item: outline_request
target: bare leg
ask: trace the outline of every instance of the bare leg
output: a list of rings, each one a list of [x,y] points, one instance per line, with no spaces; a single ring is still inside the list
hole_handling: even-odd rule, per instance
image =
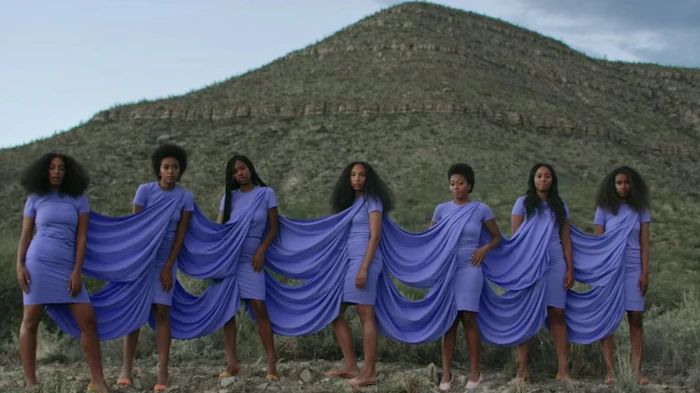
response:
[[[338,318],[333,321],[334,331],[343,356],[343,367],[338,370],[331,370],[326,373],[329,377],[335,377],[352,378],[358,374],[358,369],[352,341],[352,332],[347,322],[344,317],[344,313],[347,307],[347,304],[342,304]]]
[[[274,340],[271,325],[264,301],[251,298],[250,303],[258,323],[258,331],[267,356],[267,371],[268,379],[275,378],[277,377],[277,357],[274,345]]]
[[[171,335],[169,313],[169,306],[160,304],[153,304],[153,313],[155,321],[156,345],[158,353],[158,366],[156,382],[157,384],[168,385],[168,380],[169,353],[171,342]]]
[[[615,383],[614,368],[614,349],[615,347],[614,336],[611,335],[602,339],[601,342],[602,349],[606,366],[606,371],[605,384],[611,385]]]
[[[349,381],[351,385],[359,387],[369,385],[376,384],[377,373],[376,372],[376,355],[378,343],[378,330],[376,325],[374,305],[365,305],[359,304],[358,309],[363,332],[363,340],[364,366],[359,375]]]
[[[134,357],[135,357],[139,334],[139,330],[137,329],[124,338],[123,343],[123,362],[122,369],[120,375],[119,380],[123,380],[125,379],[130,381],[132,379],[133,363]]]
[[[640,311],[628,311],[628,320],[630,333],[631,351],[631,358],[632,366],[640,384],[647,384],[649,379],[642,375],[641,368],[644,338],[643,319],[643,313]]]
[[[529,343],[524,343],[518,345],[516,349],[517,355],[517,364],[516,379],[520,379],[520,382],[529,383],[530,381],[530,375],[528,367],[528,355]]]
[[[477,382],[480,377],[480,337],[478,327],[476,321],[476,313],[465,311],[460,315],[465,331],[465,336],[470,356],[470,381]]]
[[[88,365],[91,373],[92,384],[100,391],[107,392],[108,390],[104,380],[103,370],[102,366],[100,344],[97,329],[96,319],[94,310],[89,303],[74,303],[69,306],[74,318],[79,326],[81,331],[80,342],[86,356]]]
[[[235,317],[233,317],[224,325],[223,330],[224,349],[227,365],[226,371],[235,376],[240,370],[240,364],[237,358],[236,348],[237,340],[237,327]]]
[[[454,322],[450,328],[443,337],[442,346],[442,353],[443,375],[440,383],[447,383],[452,380],[451,369],[451,365],[454,354],[456,343],[456,334],[459,322],[459,317]]]
[[[568,367],[568,348],[567,331],[565,317],[565,310],[563,309],[552,307],[548,307],[548,316],[551,334],[554,345],[557,358],[557,364],[558,368],[556,376],[556,381],[565,382],[571,380]]]
[[[37,332],[43,309],[43,305],[38,304],[36,305],[25,305],[23,308],[23,317],[19,332],[19,350],[24,372],[25,380],[27,386],[32,386],[37,384],[36,371]]]

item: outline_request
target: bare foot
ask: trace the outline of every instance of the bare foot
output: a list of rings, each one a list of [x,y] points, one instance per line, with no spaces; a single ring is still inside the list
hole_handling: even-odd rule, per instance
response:
[[[558,373],[555,378],[555,380],[556,382],[564,384],[572,382],[572,380],[571,376],[567,373]]]
[[[348,381],[348,382],[353,389],[358,389],[362,387],[373,385],[377,385],[377,380],[376,376],[365,377],[363,376],[356,376]]]
[[[325,375],[331,378],[353,378],[357,376],[358,374],[358,369],[356,368],[353,369],[349,368],[341,368],[343,369],[332,370],[326,371]]]
[[[268,358],[267,367],[267,375],[270,376],[274,376],[276,377],[278,375],[276,366],[277,366],[278,359],[276,353],[270,358]]]
[[[640,374],[638,382],[641,385],[646,385],[650,383],[649,379],[645,376]]]
[[[616,381],[614,374],[610,371],[608,371],[605,378],[605,384],[608,385],[613,385],[617,382]]]
[[[517,372],[516,377],[515,377],[509,382],[513,385],[524,385],[529,384],[531,383],[531,379],[530,375],[529,370],[522,370]]]

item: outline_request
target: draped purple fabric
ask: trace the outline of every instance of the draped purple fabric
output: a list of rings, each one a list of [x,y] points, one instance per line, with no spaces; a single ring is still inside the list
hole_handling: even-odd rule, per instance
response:
[[[483,264],[484,275],[486,282],[483,288],[480,311],[478,315],[478,321],[483,341],[499,345],[512,345],[524,342],[538,332],[544,324],[546,316],[545,287],[542,278],[546,270],[549,256],[547,251],[551,232],[554,227],[554,216],[547,214],[536,214],[525,220],[511,239],[503,239],[500,247],[488,253]]]
[[[592,287],[584,293],[569,291],[566,304],[566,317],[569,340],[576,343],[585,344],[594,342],[613,334],[622,320],[625,312],[624,297],[623,256],[628,237],[639,217],[638,213],[632,210],[627,210],[619,226],[610,229],[600,236],[592,236],[572,227],[571,235],[573,248],[575,279]]]
[[[382,334],[395,340],[414,344],[432,341],[440,338],[452,325],[457,315],[454,293],[454,286],[460,284],[453,281],[456,265],[456,250],[463,227],[477,209],[478,204],[469,204],[458,209],[430,229],[419,233],[409,233],[400,228],[396,223],[385,217],[382,228],[382,240],[380,244],[385,263],[378,288],[376,315],[378,326]],[[402,295],[397,286],[397,282],[412,287],[427,289],[427,293],[422,299],[413,300]]]
[[[428,230],[418,233],[409,233],[385,216],[383,220],[380,250],[384,266],[377,289],[376,318],[382,335],[407,343],[420,343],[438,339],[449,329],[457,314],[454,297],[454,280],[456,248],[462,228],[472,215],[474,205],[461,208]],[[281,217],[279,235],[266,253],[266,303],[273,329],[277,334],[295,336],[318,332],[338,317],[342,300],[343,282],[348,263],[347,241],[352,220],[362,204],[356,204],[345,211],[315,220],[297,220]],[[91,213],[84,273],[108,284],[90,297],[97,314],[99,336],[104,340],[123,336],[143,325],[150,315],[154,275],[159,274],[154,259],[177,201],[148,206],[139,214],[113,218]],[[550,215],[535,215],[525,221],[512,239],[504,239],[501,246],[488,254],[483,265],[485,281],[478,320],[484,341],[500,345],[512,345],[526,341],[544,325],[546,314],[543,277],[548,263],[548,240],[554,224]],[[236,264],[250,230],[252,208],[234,216],[228,224],[215,224],[195,208],[177,264],[182,273],[195,278],[212,281],[201,295],[192,295],[179,283],[175,284],[171,314],[172,337],[186,339],[202,336],[221,328],[238,311],[239,297]],[[622,225],[599,236],[591,236],[571,227],[576,280],[592,287],[590,291],[579,293],[570,291],[565,305],[570,341],[588,343],[612,334],[624,314],[621,259],[630,229],[638,217],[631,212]],[[77,337],[80,332],[66,305],[50,305],[47,310],[61,329]],[[427,293],[417,301],[401,293],[408,287],[419,288]]]
[[[83,272],[86,276],[108,282],[103,288],[89,296],[97,317],[97,329],[101,340],[115,339],[138,329],[148,321],[153,295],[153,275],[160,273],[155,268],[155,258],[160,244],[168,228],[170,217],[180,203],[177,199],[165,203],[157,204],[136,214],[122,217],[107,217],[91,211]],[[75,337],[79,337],[80,331],[66,304],[47,307],[47,311],[61,329]]]
[[[281,335],[294,336],[309,334],[321,330],[335,319],[339,314],[342,298],[343,282],[348,262],[347,241],[352,219],[361,209],[362,204],[355,204],[350,208],[337,214],[314,220],[297,220],[281,217],[279,234],[266,253],[267,276],[266,281],[266,305],[274,332]]]

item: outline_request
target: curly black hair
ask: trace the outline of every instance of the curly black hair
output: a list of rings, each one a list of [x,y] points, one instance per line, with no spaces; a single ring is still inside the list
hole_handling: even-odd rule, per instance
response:
[[[172,144],[163,144],[152,152],[151,159],[152,168],[157,179],[160,179],[160,168],[162,160],[169,157],[177,160],[180,168],[180,173],[178,179],[179,182],[187,167],[187,153],[182,147]]]
[[[234,153],[233,157],[227,162],[225,169],[225,185],[223,223],[227,222],[230,218],[232,206],[231,205],[231,192],[236,189],[240,189],[240,185],[233,176],[233,169],[236,161],[242,161],[248,168],[251,175],[251,182],[257,186],[266,186],[257,173],[251,160],[244,155]]]
[[[89,177],[85,169],[73,158],[65,154],[53,152],[49,152],[41,156],[26,168],[21,178],[21,184],[28,193],[34,193],[40,195],[45,195],[52,191],[49,182],[49,168],[51,161],[55,158],[59,158],[63,161],[65,172],[63,180],[58,191],[75,197],[83,194],[88,187],[90,182]]]
[[[633,209],[638,212],[650,206],[648,187],[640,174],[632,168],[627,166],[622,166],[611,171],[603,180],[598,191],[596,201],[596,205],[609,211],[616,215],[619,210],[621,200],[616,191],[615,182],[616,175],[623,174],[627,175],[630,181],[630,191],[628,196],[624,201]]]
[[[448,181],[449,181],[452,175],[457,174],[463,176],[469,184],[469,188],[468,193],[472,193],[475,183],[475,176],[472,167],[467,164],[463,163],[456,163],[449,168],[447,173]]]
[[[333,190],[331,198],[331,204],[335,212],[339,212],[348,208],[354,203],[355,197],[355,192],[352,187],[350,179],[350,175],[353,167],[358,164],[363,166],[366,172],[365,195],[379,199],[383,206],[383,212],[387,213],[393,209],[393,195],[391,191],[379,177],[369,163],[361,161],[354,161],[347,165],[343,170]]]
[[[549,164],[543,163],[536,163],[531,169],[527,184],[528,186],[524,203],[527,217],[533,215],[536,210],[541,212],[542,204],[540,199],[538,196],[536,191],[534,178],[538,169],[545,166],[550,172],[552,179],[552,183],[547,196],[547,203],[549,207],[555,214],[557,224],[560,225],[565,221],[566,215],[563,201],[559,195],[558,186],[558,179],[553,167]]]

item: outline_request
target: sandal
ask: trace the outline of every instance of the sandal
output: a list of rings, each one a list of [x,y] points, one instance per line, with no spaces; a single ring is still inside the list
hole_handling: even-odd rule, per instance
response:
[[[153,392],[156,393],[162,393],[166,392],[167,388],[168,388],[167,385],[163,384],[155,384],[153,388]]]
[[[118,377],[116,384],[118,389],[126,389],[131,388],[132,384],[131,378],[121,377],[119,379]]]

